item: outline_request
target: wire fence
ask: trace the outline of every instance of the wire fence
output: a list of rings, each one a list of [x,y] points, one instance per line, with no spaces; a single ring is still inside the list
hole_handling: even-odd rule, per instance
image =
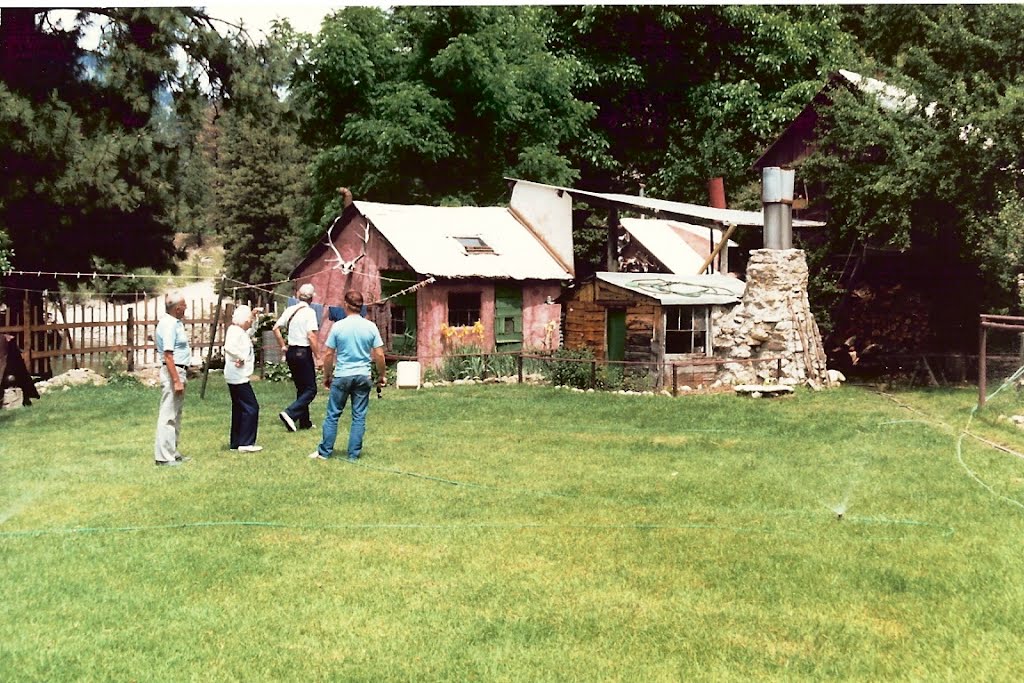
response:
[[[514,352],[482,352],[476,353],[455,353],[436,356],[387,355],[388,362],[415,361],[421,363],[423,381],[497,380],[521,383],[540,382],[586,390],[649,392],[662,392],[674,395],[693,392],[731,391],[732,387],[716,385],[716,378],[722,366],[736,364],[753,366],[754,373],[767,382],[777,382],[781,374],[782,356],[746,359],[693,358],[680,362],[632,361],[609,361],[586,357],[570,357],[577,354]]]

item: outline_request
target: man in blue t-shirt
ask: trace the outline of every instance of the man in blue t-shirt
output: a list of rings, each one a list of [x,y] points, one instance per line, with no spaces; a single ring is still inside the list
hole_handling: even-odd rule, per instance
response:
[[[351,425],[348,442],[347,459],[353,462],[360,457],[371,388],[371,360],[378,372],[378,386],[386,386],[386,367],[381,336],[375,324],[360,315],[365,300],[360,292],[349,290],[344,295],[345,318],[334,323],[327,338],[323,358],[324,386],[330,390],[327,409],[322,429],[322,439],[316,451],[310,454],[309,458],[325,460],[331,457],[336,440],[338,420],[349,398],[351,398]]]
[[[165,297],[166,315],[158,323],[155,335],[156,350],[161,363],[160,371],[161,393],[154,451],[155,464],[159,466],[176,466],[191,459],[178,451],[183,406],[187,381],[186,371],[191,362],[191,351],[188,336],[182,321],[186,308],[185,300],[181,292],[170,292]]]

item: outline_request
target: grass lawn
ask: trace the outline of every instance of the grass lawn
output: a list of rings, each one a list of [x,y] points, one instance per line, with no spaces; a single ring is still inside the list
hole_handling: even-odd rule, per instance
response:
[[[262,454],[227,451],[228,395],[220,377],[212,376],[205,401],[190,383],[182,450],[194,459],[178,469],[153,467],[152,444],[159,390],[140,386],[84,387],[49,394],[30,408],[0,413],[0,681],[339,681],[1020,680],[1024,675],[1024,459],[971,438],[959,438],[977,398],[970,389],[884,395],[856,387],[768,400],[719,395],[675,398],[576,393],[546,387],[468,386],[387,392],[372,402],[363,462],[310,461],[319,433],[286,434],[276,416],[292,394],[291,384],[260,382]],[[1017,399],[1012,392],[972,418],[970,430],[1019,453],[1024,451],[1024,434],[997,415],[1014,413]],[[324,415],[324,393],[314,403],[315,422]]]

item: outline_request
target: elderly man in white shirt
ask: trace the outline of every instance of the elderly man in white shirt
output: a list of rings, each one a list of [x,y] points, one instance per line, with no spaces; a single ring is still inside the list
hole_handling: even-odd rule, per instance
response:
[[[309,413],[309,406],[317,394],[316,368],[320,361],[318,334],[319,324],[316,313],[309,304],[316,294],[313,284],[305,283],[297,291],[298,303],[287,308],[275,324],[273,331],[285,355],[296,390],[296,399],[278,415],[289,432],[313,427]],[[287,328],[287,342],[282,334],[282,328]]]
[[[259,414],[259,404],[250,382],[254,369],[254,349],[250,333],[254,314],[248,305],[238,305],[232,314],[232,323],[227,329],[224,347],[224,377],[228,387],[232,403],[232,409],[229,442],[230,449],[242,452],[260,452],[263,448],[256,444]]]

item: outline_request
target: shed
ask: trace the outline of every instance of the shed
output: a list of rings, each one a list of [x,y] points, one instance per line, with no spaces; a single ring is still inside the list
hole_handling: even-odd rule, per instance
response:
[[[715,374],[714,366],[692,363],[714,356],[713,340],[716,322],[742,299],[746,284],[741,280],[720,274],[697,275],[599,272],[567,294],[564,343],[567,348],[590,348],[599,360],[651,364],[646,373],[656,366],[666,368],[673,364],[680,365],[699,382],[711,382]]]
[[[323,239],[313,247],[291,273],[293,281],[314,283],[318,302],[331,306],[340,306],[345,290],[359,289],[370,304],[367,315],[379,326],[388,353],[418,357],[423,364],[436,366],[453,341],[443,334],[447,328],[470,328],[479,320],[483,334],[461,339],[487,351],[552,350],[558,346],[559,297],[563,283],[573,278],[571,208],[568,197],[515,188],[509,207],[443,207],[350,201]],[[328,325],[323,325],[321,335],[326,336]]]

